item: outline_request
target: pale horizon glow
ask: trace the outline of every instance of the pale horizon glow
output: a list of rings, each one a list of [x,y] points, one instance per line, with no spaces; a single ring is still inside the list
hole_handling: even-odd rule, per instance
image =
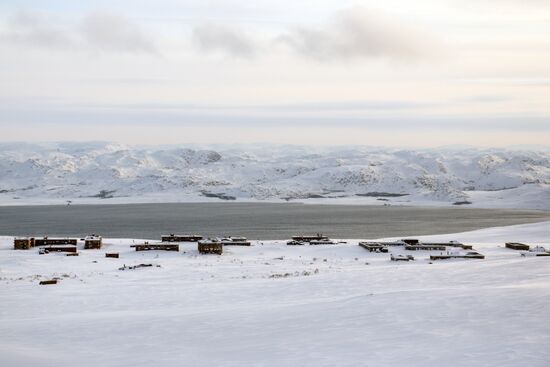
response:
[[[0,141],[80,141],[97,140],[136,144],[172,144],[269,143],[309,145],[370,145],[428,147],[461,144],[478,146],[549,145],[550,129],[550,2],[545,0],[441,0],[344,1],[324,0],[316,3],[260,0],[253,4],[240,0],[133,2],[87,2],[24,0],[0,5]]]

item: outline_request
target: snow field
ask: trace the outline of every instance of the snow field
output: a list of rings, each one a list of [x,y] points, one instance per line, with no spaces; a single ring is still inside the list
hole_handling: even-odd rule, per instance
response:
[[[223,255],[198,255],[195,244],[181,244],[179,253],[161,252],[136,252],[128,246],[138,239],[106,239],[102,250],[79,250],[80,257],[68,257],[58,254],[38,255],[37,250],[13,251],[11,237],[1,237],[0,245],[0,366],[13,366],[304,366],[547,366],[550,355],[550,322],[546,316],[550,302],[550,257],[520,257],[519,252],[504,248],[504,241],[519,241],[550,247],[550,222],[540,223],[487,229],[458,234],[418,237],[427,240],[454,240],[475,244],[474,248],[486,256],[485,260],[449,260],[430,263],[428,251],[409,252],[418,260],[407,263],[389,262],[389,254],[370,253],[357,245],[357,240],[334,246],[287,246],[281,241],[256,242],[250,247],[225,247]],[[119,271],[119,266],[152,263],[161,267]],[[56,276],[62,279],[57,285],[39,286],[37,281]],[[120,252],[120,259],[104,258],[104,252]],[[391,249],[396,253],[405,252],[401,249]]]

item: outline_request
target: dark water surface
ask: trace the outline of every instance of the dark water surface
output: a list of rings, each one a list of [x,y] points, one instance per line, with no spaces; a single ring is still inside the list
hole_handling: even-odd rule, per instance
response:
[[[247,203],[174,203],[170,204],[139,204],[0,207],[0,235],[26,235],[81,236],[92,233],[108,237],[159,239],[162,233],[194,233],[206,236],[241,235],[253,239],[286,239],[294,235],[320,232],[334,238],[373,238],[394,236],[438,234],[459,232],[488,227],[527,223],[550,220],[550,213],[542,211],[487,209],[360,206]]]

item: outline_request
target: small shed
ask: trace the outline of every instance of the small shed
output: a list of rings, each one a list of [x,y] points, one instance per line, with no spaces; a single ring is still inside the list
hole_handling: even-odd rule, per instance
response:
[[[88,236],[86,236],[84,240],[84,249],[101,249],[102,245],[102,237],[94,234]]]
[[[517,250],[523,250],[528,251],[530,248],[530,246],[526,244],[513,242],[507,242],[506,244],[505,242],[505,247],[510,249]]]

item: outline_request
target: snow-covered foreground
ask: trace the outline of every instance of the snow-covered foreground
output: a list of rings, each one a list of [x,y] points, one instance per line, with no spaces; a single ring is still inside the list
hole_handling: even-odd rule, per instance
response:
[[[454,239],[471,244],[486,256],[485,260],[428,261],[429,251],[414,252],[417,261],[406,263],[390,262],[388,254],[370,253],[359,247],[356,240],[334,246],[287,246],[282,242],[255,242],[253,247],[226,247],[224,255],[198,255],[195,244],[182,244],[179,253],[150,252],[136,253],[129,246],[133,240],[109,239],[102,250],[79,250],[80,257],[68,257],[58,254],[38,255],[37,250],[12,251],[12,237],[0,238],[0,366],[7,366],[396,366],[547,366],[550,359],[550,321],[547,316],[550,302],[550,257],[521,257],[519,252],[503,248],[504,241],[524,241],[534,245],[550,246],[550,222],[540,223],[488,229],[458,234],[420,237],[427,239]],[[161,266],[120,271],[119,266],[149,263]],[[56,276],[62,279],[57,285],[40,286],[37,281]],[[104,258],[104,252],[120,252],[120,259]]]

